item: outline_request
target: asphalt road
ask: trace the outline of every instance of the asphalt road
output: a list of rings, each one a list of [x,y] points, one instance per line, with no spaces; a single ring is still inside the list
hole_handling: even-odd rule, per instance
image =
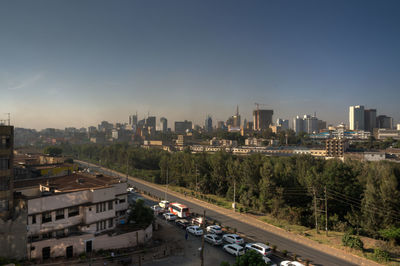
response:
[[[276,234],[245,223],[235,219],[232,219],[203,206],[186,201],[184,196],[178,198],[171,194],[167,194],[167,199],[171,202],[176,201],[188,206],[192,212],[201,213],[206,209],[206,216],[221,222],[223,226],[229,226],[232,228],[237,228],[237,232],[244,234],[255,241],[264,243],[267,241],[272,245],[276,245],[281,250],[287,250],[292,253],[294,253],[304,259],[309,259],[313,265],[338,265],[342,266],[349,265],[356,265],[335,256],[301,244]],[[163,190],[156,189],[147,185],[129,180],[129,184],[134,186],[141,190],[149,192],[157,197],[164,198],[165,191]],[[94,167],[94,170],[102,172],[109,175],[115,176],[114,173]],[[125,176],[121,174],[120,178],[125,178]]]

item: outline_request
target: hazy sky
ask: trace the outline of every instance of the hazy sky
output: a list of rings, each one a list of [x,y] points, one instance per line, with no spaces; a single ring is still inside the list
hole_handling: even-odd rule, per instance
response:
[[[250,118],[255,102],[265,104],[265,108],[274,108],[274,119],[279,117],[292,120],[295,115],[316,112],[318,117],[331,123],[348,122],[348,106],[361,104],[378,110],[378,114],[392,115],[397,123],[400,119],[400,1],[394,0],[361,1],[343,0],[288,1],[180,0],[101,1],[69,0],[30,1],[1,0],[0,7],[0,118],[11,111],[13,124],[22,127],[36,128],[97,125],[100,121],[123,122],[128,120],[128,115],[137,111],[140,118],[149,114],[168,117],[170,127],[173,121],[187,119],[203,125],[206,114],[211,114],[214,120],[225,120],[234,113],[238,103],[243,118]]]

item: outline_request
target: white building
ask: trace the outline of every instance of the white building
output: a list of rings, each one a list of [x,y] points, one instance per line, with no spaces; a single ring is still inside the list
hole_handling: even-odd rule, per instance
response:
[[[136,234],[125,234],[122,238],[117,236],[104,234],[106,232],[113,232],[117,225],[126,223],[126,211],[128,207],[127,196],[127,183],[121,182],[115,178],[101,175],[75,174],[48,179],[39,179],[15,182],[15,190],[25,196],[27,200],[28,216],[28,258],[37,259],[43,259],[62,256],[70,257],[93,250],[129,247],[135,243]],[[151,237],[151,232],[146,232],[147,238]]]
[[[349,129],[352,130],[363,130],[365,129],[364,124],[364,106],[360,105],[358,106],[350,106],[349,109]]]
[[[281,130],[288,130],[289,128],[289,120],[282,119],[278,118],[276,124],[277,125],[281,127]]]

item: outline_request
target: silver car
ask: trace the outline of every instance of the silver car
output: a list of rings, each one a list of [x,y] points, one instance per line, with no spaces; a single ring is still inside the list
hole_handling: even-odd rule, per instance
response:
[[[222,243],[222,239],[218,236],[215,234],[207,234],[204,236],[204,240],[209,243],[213,245],[221,245]]]
[[[245,254],[244,248],[242,246],[235,244],[228,244],[223,246],[223,250],[224,250],[229,253],[236,256],[240,256]]]

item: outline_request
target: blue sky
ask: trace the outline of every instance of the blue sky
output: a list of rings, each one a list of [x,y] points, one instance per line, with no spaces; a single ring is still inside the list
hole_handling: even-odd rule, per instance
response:
[[[296,115],[317,113],[318,117],[331,123],[348,122],[348,106],[361,104],[378,110],[378,114],[392,115],[397,123],[400,119],[400,15],[400,1],[337,0],[333,1],[236,1],[232,0],[206,1],[152,1],[44,0],[31,1],[0,1],[0,71],[1,113],[11,112],[15,126],[35,128],[97,125],[102,120],[126,122],[129,114],[137,111],[140,117],[149,114],[166,117],[171,121],[189,119],[203,125],[206,114],[211,114],[214,120],[225,120],[234,113],[238,103],[243,118],[250,118],[256,101],[275,111],[274,118],[292,119]]]

